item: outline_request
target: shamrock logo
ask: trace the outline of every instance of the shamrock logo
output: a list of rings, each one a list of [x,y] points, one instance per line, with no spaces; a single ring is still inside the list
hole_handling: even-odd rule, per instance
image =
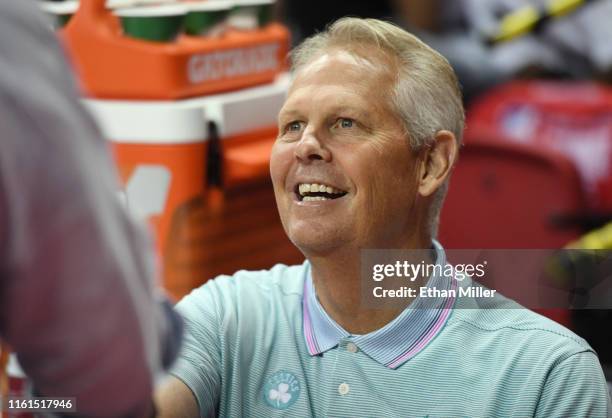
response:
[[[270,389],[269,394],[269,399],[272,401],[276,401],[278,407],[280,402],[284,404],[288,403],[292,396],[288,391],[290,386],[286,383],[280,383],[277,389]]]
[[[286,409],[293,405],[298,399],[300,392],[300,384],[295,375],[289,372],[281,370],[273,374],[267,381],[263,389],[263,397],[266,404],[272,408],[281,410]]]

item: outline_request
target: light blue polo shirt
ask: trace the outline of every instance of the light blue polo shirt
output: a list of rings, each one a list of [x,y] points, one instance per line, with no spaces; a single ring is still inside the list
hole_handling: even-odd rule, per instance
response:
[[[196,397],[202,416],[243,417],[543,417],[607,417],[611,410],[606,383],[596,355],[586,342],[565,328],[498,295],[489,301],[486,308],[474,309],[469,299],[448,297],[430,301],[426,308],[418,306],[425,301],[418,298],[395,319],[381,329],[365,335],[352,336],[329,317],[317,300],[308,262],[295,266],[278,265],[265,271],[240,271],[232,276],[220,276],[195,290],[176,306],[186,321],[186,334],[181,355],[172,372],[188,386]],[[469,280],[460,281],[431,277],[427,285],[448,288],[471,285]],[[445,262],[443,249],[436,243],[438,262]]]

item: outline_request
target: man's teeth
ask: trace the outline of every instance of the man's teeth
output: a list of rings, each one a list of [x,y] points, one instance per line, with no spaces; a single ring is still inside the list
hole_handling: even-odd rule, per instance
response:
[[[299,192],[302,196],[306,193],[323,192],[330,194],[341,194],[345,192],[343,191],[329,186],[313,183],[315,184],[299,184]],[[322,200],[321,198],[316,200]],[[308,200],[313,200],[312,198]],[[307,197],[309,196],[304,196]]]
[[[331,199],[326,197],[320,196],[304,196],[302,200],[303,201],[318,201],[331,200]]]

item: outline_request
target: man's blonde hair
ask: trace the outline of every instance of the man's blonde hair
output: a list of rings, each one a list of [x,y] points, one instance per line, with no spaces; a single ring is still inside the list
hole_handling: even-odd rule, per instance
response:
[[[363,58],[372,59],[372,54],[365,55],[368,47],[374,47],[396,62],[398,71],[391,101],[405,127],[406,133],[414,150],[418,150],[432,143],[437,132],[441,130],[448,130],[454,134],[460,146],[465,120],[460,87],[453,69],[444,57],[411,34],[393,24],[379,20],[346,17],[338,20],[332,24],[323,32],[314,35],[303,42],[291,52],[292,70],[298,71],[320,54],[335,48],[340,48],[359,55]],[[436,237],[441,207],[448,187],[447,180],[436,193],[430,209],[429,221],[431,237]]]

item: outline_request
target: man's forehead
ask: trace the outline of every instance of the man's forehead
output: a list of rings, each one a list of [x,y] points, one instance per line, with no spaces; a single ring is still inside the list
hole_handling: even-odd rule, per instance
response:
[[[320,111],[330,113],[344,113],[357,116],[365,116],[364,112],[372,103],[362,94],[353,90],[343,90],[338,88],[314,90],[304,86],[296,89],[289,95],[279,113],[279,117],[289,117],[296,114],[301,114],[307,108],[313,105]]]
[[[352,50],[343,50],[338,48],[334,48],[322,52],[313,57],[312,59],[297,70],[293,81],[289,89],[289,95],[302,86],[310,83],[323,84],[327,83],[336,84],[340,81],[344,84],[348,85],[351,81],[356,82],[364,82],[367,80],[374,80],[380,84],[388,82],[393,80],[393,73],[390,71],[389,60],[383,56],[380,52],[372,55],[372,57],[366,57],[361,53],[357,53]]]
[[[316,55],[307,63],[297,71],[297,74],[302,75],[307,75],[313,73],[327,70],[330,66],[337,65],[343,65],[350,66],[367,70],[379,70],[383,68],[382,64],[379,60],[368,58],[351,50],[344,50],[337,48],[326,50]]]

